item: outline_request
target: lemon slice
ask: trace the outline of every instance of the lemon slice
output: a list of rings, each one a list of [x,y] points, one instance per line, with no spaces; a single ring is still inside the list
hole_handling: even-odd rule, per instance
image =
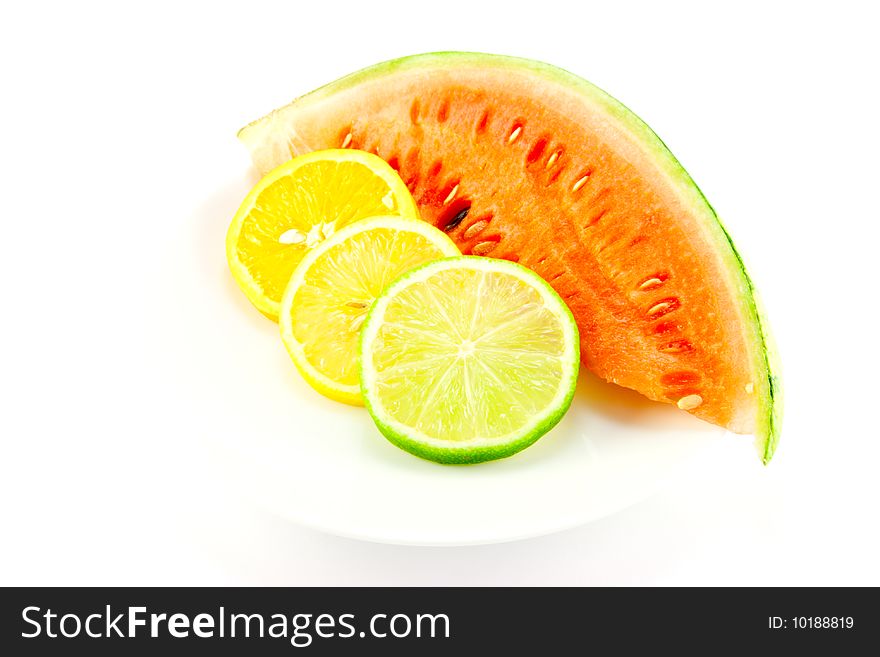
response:
[[[578,332],[572,314],[554,290],[535,273],[512,262],[478,257],[460,257],[435,261],[408,273],[390,285],[370,310],[361,338],[361,388],[366,405],[380,431],[395,445],[420,457],[444,463],[474,463],[509,456],[534,443],[562,418],[573,398],[579,366]]]
[[[361,220],[341,230],[306,254],[293,273],[281,302],[280,323],[282,339],[293,361],[307,382],[318,391],[335,400],[357,405],[362,404],[358,373],[358,343],[360,330],[373,301],[391,281],[410,269],[432,260],[460,254],[452,240],[443,232],[424,222],[389,216]]]
[[[380,157],[362,151],[337,149],[312,152],[295,158],[269,172],[244,199],[229,228],[226,240],[227,259],[235,280],[254,305],[267,316],[277,321],[281,297],[294,269],[303,257],[344,226],[362,218],[380,215],[397,215],[409,218],[419,218],[417,206],[397,173]]]

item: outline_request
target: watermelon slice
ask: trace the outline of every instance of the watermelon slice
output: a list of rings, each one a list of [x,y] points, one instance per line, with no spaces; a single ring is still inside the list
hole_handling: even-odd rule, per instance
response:
[[[502,258],[529,266],[551,284],[571,308],[580,329],[583,363],[599,376],[736,432],[755,434],[764,463],[773,456],[780,428],[781,400],[768,333],[742,260],[706,199],[684,169],[650,128],[620,103],[581,78],[550,65],[522,59],[472,53],[436,53],[398,59],[357,72],[298,99],[243,128],[239,134],[262,173],[301,153],[324,148],[357,148],[378,154],[399,172],[416,199],[423,219],[448,232],[464,253]]]

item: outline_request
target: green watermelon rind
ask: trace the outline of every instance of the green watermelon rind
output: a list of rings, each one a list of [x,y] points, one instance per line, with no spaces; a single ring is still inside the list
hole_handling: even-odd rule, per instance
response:
[[[577,90],[621,124],[640,145],[647,148],[688,204],[696,210],[693,214],[704,219],[702,223],[712,236],[726,265],[754,333],[752,341],[755,370],[766,374],[767,388],[755,430],[756,444],[763,462],[769,463],[778,445],[782,421],[782,387],[779,358],[762,305],[742,259],[725,227],[701,190],[659,136],[643,121],[623,104],[585,79],[556,66],[528,59],[484,53],[451,51],[412,55],[377,64],[345,76],[296,99],[296,107],[301,108],[359,84],[394,73],[414,69],[461,66],[486,66],[495,69],[506,67],[519,71],[531,71],[568,88]],[[265,117],[246,125],[237,135],[249,148],[260,141],[259,137],[265,124]],[[258,133],[256,139],[250,132]]]

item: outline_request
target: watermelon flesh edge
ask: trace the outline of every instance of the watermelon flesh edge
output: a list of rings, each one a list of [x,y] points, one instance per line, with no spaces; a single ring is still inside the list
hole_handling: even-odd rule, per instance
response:
[[[636,390],[652,399],[674,404],[701,418],[740,433],[754,433],[762,460],[769,463],[779,439],[782,402],[778,359],[752,283],[730,237],[698,187],[656,134],[626,107],[585,80],[549,64],[495,55],[451,52],[411,56],[379,64],[337,80],[249,124],[238,133],[262,174],[296,155],[318,149],[346,147],[373,151],[390,162],[412,190],[424,219],[447,231],[465,253],[512,259],[535,270],[562,295],[579,323],[584,364],[604,379]]]

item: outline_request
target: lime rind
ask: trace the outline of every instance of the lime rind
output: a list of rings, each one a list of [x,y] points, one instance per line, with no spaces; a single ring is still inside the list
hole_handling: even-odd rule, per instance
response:
[[[372,306],[365,321],[360,338],[360,385],[363,402],[381,433],[394,445],[424,459],[446,464],[473,464],[508,457],[530,446],[557,425],[569,408],[574,396],[579,369],[579,341],[577,325],[571,312],[552,287],[538,275],[523,266],[508,261],[472,256],[458,256],[431,262],[413,269],[392,282]],[[472,439],[453,443],[432,437],[391,417],[376,393],[375,372],[371,366],[368,351],[382,323],[384,313],[390,300],[399,292],[412,284],[425,280],[437,272],[458,267],[465,267],[486,272],[506,272],[531,285],[541,296],[547,308],[559,319],[565,338],[565,352],[560,361],[564,366],[556,395],[540,412],[534,414],[530,421],[510,433],[492,438],[476,436]]]

